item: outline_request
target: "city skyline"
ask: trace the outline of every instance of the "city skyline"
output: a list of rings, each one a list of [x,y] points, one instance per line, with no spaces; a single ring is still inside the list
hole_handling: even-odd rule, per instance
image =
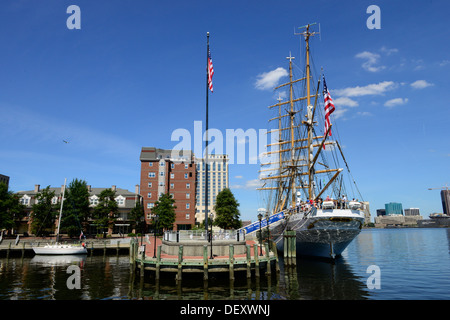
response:
[[[169,4],[136,0],[131,4],[121,1],[22,1],[4,0],[0,5],[0,24],[4,32],[0,37],[6,48],[0,54],[3,72],[0,76],[0,173],[10,177],[9,186],[12,191],[28,190],[36,184],[58,186],[77,177],[97,187],[114,185],[131,191],[140,180],[140,153],[143,145],[171,149],[180,142],[171,139],[175,130],[184,129],[195,139],[195,122],[205,121],[206,32],[210,32],[210,46],[214,67],[214,93],[209,93],[209,126],[226,136],[226,130],[267,130],[268,106],[277,102],[272,87],[287,80],[287,57],[291,53],[297,68],[303,67],[301,39],[296,33],[298,27],[314,22],[320,34],[311,41],[314,68],[317,73],[324,72],[336,109],[331,116],[333,131],[340,136],[351,171],[364,198],[370,204],[372,216],[388,202],[400,202],[404,208],[419,208],[423,216],[442,211],[441,192],[427,188],[439,188],[449,183],[450,144],[445,137],[450,111],[439,98],[450,84],[449,32],[445,15],[450,7],[449,2],[417,0],[404,4],[385,1],[340,1],[322,0],[314,4],[301,1],[258,1],[217,3],[176,1]],[[260,204],[257,190],[259,160],[249,156],[249,139],[235,139],[234,150],[245,147],[245,163],[238,163],[237,152],[230,158],[228,184],[240,205],[241,219],[255,221]],[[65,10],[74,3],[81,9],[81,29],[67,29],[66,22],[70,15]],[[369,29],[367,8],[373,4],[378,5],[381,13],[380,29]],[[222,154],[231,154],[224,146]]]

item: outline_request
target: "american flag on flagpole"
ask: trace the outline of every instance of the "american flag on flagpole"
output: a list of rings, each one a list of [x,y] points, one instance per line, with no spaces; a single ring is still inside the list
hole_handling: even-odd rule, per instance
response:
[[[335,107],[334,105],[326,84],[325,78],[323,75],[323,88],[324,88],[323,92],[324,98],[325,118],[325,126],[324,133],[326,133],[331,124],[330,119],[330,115],[335,111]],[[328,135],[331,136],[331,130]]]
[[[213,87],[212,78],[214,74],[213,64],[212,61],[211,54],[209,48],[208,49],[208,83],[210,91],[213,92]]]

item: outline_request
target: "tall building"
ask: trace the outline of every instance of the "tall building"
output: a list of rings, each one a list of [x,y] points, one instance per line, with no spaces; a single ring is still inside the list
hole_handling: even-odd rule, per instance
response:
[[[229,160],[227,155],[221,154],[210,154],[208,157],[209,162],[208,177],[209,182],[208,189],[208,214],[214,219],[215,215],[214,206],[216,202],[217,194],[224,189],[229,187],[229,166],[228,164]],[[206,176],[204,159],[196,159],[197,171],[196,207],[196,211],[195,215],[197,224],[204,223],[206,211]]]
[[[390,202],[392,203],[385,204],[386,215],[403,215],[402,203],[396,203]]]
[[[447,215],[450,215],[450,190],[446,189],[447,190],[441,190],[441,197],[443,209],[443,213]]]
[[[4,175],[0,174],[0,183],[2,182],[6,184],[7,188],[9,188],[9,178],[10,180],[9,176]]]
[[[162,194],[169,193],[175,201],[176,210],[175,208],[176,219],[174,225],[174,230],[181,230],[190,229],[195,223],[195,202],[196,180],[196,169],[192,152],[187,150],[172,150],[160,149],[152,147],[143,147],[140,156],[141,166],[140,191],[143,201],[146,223],[151,224],[154,217],[151,210]]]
[[[410,208],[408,209],[404,209],[405,216],[418,216],[420,215],[420,211],[419,208]]]

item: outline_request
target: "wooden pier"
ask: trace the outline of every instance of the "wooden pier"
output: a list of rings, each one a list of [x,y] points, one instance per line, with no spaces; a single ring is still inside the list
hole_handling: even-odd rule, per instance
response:
[[[124,254],[128,254],[129,252],[131,239],[127,238],[122,238],[118,239],[96,240],[93,239],[84,241],[89,255]],[[15,240],[10,239],[6,240],[3,240],[0,246],[0,257],[19,257],[32,256],[35,254],[32,248],[34,246],[44,246],[52,241],[40,240],[20,240],[17,244]],[[68,244],[72,243],[70,240]],[[64,240],[62,243],[66,243]]]
[[[272,243],[265,242],[262,248],[252,241],[247,241],[246,248],[246,254],[240,255],[234,255],[234,247],[231,243],[228,248],[229,256],[215,256],[212,260],[209,256],[209,246],[203,244],[203,256],[184,256],[183,244],[178,246],[178,256],[164,254],[162,251],[162,245],[157,243],[156,251],[153,246],[149,249],[149,245],[140,247],[137,241],[130,241],[130,262],[132,269],[139,273],[142,278],[146,272],[154,275],[155,280],[159,280],[163,274],[174,276],[177,281],[182,281],[183,275],[190,274],[201,274],[204,280],[208,280],[211,274],[215,274],[220,273],[228,276],[230,280],[234,280],[236,276],[241,275],[251,279],[253,273],[256,277],[260,277],[262,272],[268,276],[279,271],[278,257],[275,245]]]

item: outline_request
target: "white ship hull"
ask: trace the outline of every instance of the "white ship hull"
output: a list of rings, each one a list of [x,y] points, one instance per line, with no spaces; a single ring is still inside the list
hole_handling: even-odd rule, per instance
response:
[[[87,249],[83,246],[77,246],[67,245],[58,244],[54,245],[48,245],[41,247],[33,247],[35,254],[40,255],[68,255],[87,254]]]
[[[296,230],[296,252],[298,256],[307,256],[333,259],[341,255],[344,250],[359,233],[364,222],[364,214],[361,210],[339,209],[318,209],[308,215],[297,213],[288,216],[287,218],[271,228],[278,250],[284,251],[283,231],[288,230]]]

